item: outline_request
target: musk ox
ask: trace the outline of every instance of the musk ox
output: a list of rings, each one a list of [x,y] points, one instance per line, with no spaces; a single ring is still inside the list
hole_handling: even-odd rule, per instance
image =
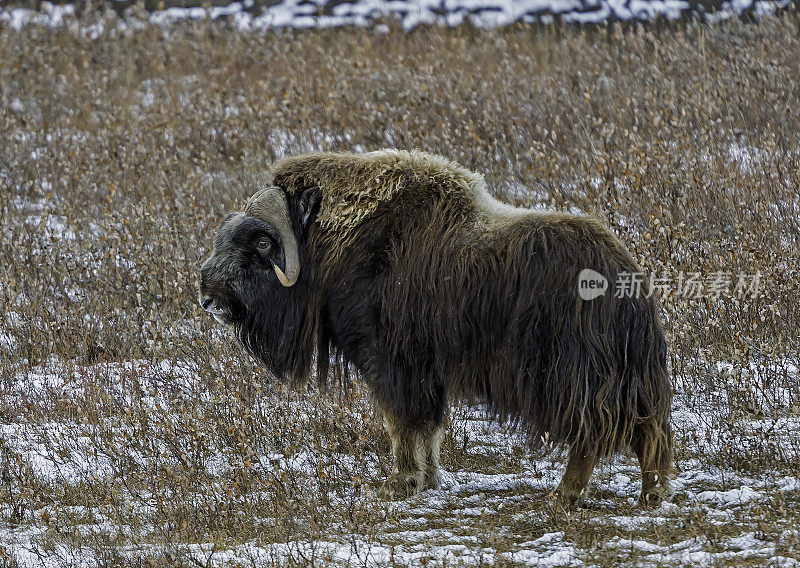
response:
[[[612,283],[626,274],[641,272],[632,256],[607,228],[589,217],[516,208],[491,198],[483,177],[441,157],[416,151],[385,150],[366,154],[314,153],[279,160],[271,170],[272,185],[253,194],[243,212],[230,214],[220,226],[212,254],[201,266],[201,306],[220,321],[232,325],[243,346],[280,379],[304,382],[315,368],[319,381],[326,382],[332,361],[347,376],[360,376],[383,414],[392,442],[396,468],[386,486],[395,494],[410,494],[439,484],[439,447],[449,402],[456,399],[484,403],[497,418],[518,424],[533,444],[563,444],[569,448],[566,470],[554,494],[570,502],[582,496],[597,459],[632,447],[642,467],[642,501],[649,504],[665,495],[672,459],[670,416],[671,386],[666,365],[666,348],[655,301],[644,281],[641,295],[605,293],[586,301],[579,292],[579,273],[591,268]]]

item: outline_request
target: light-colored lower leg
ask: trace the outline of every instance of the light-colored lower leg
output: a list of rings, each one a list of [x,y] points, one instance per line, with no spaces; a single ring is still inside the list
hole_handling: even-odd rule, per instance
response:
[[[660,476],[657,470],[643,462],[640,461],[642,478],[642,491],[640,497],[640,503],[645,506],[658,504],[663,498],[663,487],[659,482]]]
[[[424,437],[397,424],[388,413],[385,413],[385,424],[391,440],[395,464],[394,471],[387,484],[385,491],[393,496],[401,497],[415,494],[421,490],[425,480],[426,446]]]
[[[425,441],[426,450],[425,453],[425,488],[438,488],[441,484],[441,475],[439,465],[440,447],[444,431],[444,427],[440,427],[433,430],[433,432],[429,435]]]
[[[596,459],[594,455],[591,453],[575,447],[571,447],[565,472],[560,483],[555,491],[555,496],[567,503],[574,503],[583,497],[586,491],[589,479],[593,471]]]
[[[439,468],[440,447],[444,431],[443,427],[432,426],[419,430],[410,430],[399,425],[389,413],[384,413],[385,424],[391,440],[395,464],[394,471],[387,485],[386,491],[398,496],[412,495],[426,488],[438,488],[441,484],[441,476]]]
[[[657,506],[670,494],[669,474],[667,470],[669,466],[669,459],[657,454],[659,449],[665,452],[670,452],[666,443],[658,445],[656,436],[647,436],[645,432],[640,431],[635,433],[632,446],[640,463],[642,478],[642,490],[640,496],[640,503],[644,506]]]

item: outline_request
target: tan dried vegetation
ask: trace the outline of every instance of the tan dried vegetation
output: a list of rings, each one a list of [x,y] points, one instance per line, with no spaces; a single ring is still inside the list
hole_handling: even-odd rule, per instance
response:
[[[368,564],[370,546],[401,550],[411,531],[430,530],[418,557],[377,557],[381,564],[514,562],[512,554],[546,533],[563,532],[576,558],[594,566],[644,562],[645,550],[609,546],[619,537],[644,539],[662,547],[696,538],[709,553],[725,550],[730,537],[754,531],[779,554],[797,559],[798,490],[766,492],[766,499],[721,523],[677,491],[678,508],[663,521],[627,528],[613,521],[614,514],[639,515],[625,498],[596,494],[595,506],[570,512],[551,508],[543,490],[507,488],[493,495],[459,493],[465,503],[487,498],[493,507],[478,516],[451,515],[445,506],[429,509],[425,495],[403,507],[376,500],[373,492],[391,468],[388,439],[357,384],[332,393],[292,393],[273,383],[196,304],[196,271],[222,215],[243,205],[273,158],[310,149],[418,148],[443,154],[485,174],[500,198],[515,204],[584,211],[602,218],[621,236],[647,270],[675,277],[682,273],[761,273],[761,295],[663,299],[663,313],[680,405],[706,428],[676,427],[678,470],[722,471],[754,478],[800,476],[798,433],[787,426],[798,413],[798,323],[800,319],[800,19],[791,13],[758,22],[585,30],[519,27],[501,31],[422,29],[407,34],[390,23],[387,30],[245,33],[224,23],[190,22],[161,28],[132,17],[123,29],[112,14],[87,14],[57,30],[31,25],[18,32],[0,23],[0,527],[0,556],[68,563],[83,558],[104,566],[215,564],[228,550],[266,565],[319,565],[329,561],[321,541],[351,544],[352,565]],[[458,409],[445,442],[443,465],[448,472],[517,473],[537,468],[519,439],[511,435],[507,445],[480,445],[471,410]],[[437,545],[467,543],[462,560],[435,560]],[[727,489],[724,474],[713,488]]]

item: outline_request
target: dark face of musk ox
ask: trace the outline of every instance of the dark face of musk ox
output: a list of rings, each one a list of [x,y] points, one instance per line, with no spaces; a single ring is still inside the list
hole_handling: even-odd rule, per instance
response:
[[[260,302],[269,298],[271,289],[277,292],[281,285],[276,275],[275,266],[283,266],[284,260],[277,230],[265,221],[239,213],[234,213],[227,216],[220,225],[211,256],[202,264],[199,301],[202,308],[216,318],[220,323],[236,325],[242,323],[253,308],[248,301],[258,298]]]

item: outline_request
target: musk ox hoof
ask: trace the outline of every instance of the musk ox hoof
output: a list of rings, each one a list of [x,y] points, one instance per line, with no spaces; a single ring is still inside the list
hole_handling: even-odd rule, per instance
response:
[[[430,471],[426,473],[425,484],[425,489],[437,489],[441,488],[443,479],[441,474],[439,470],[437,470],[432,472]]]
[[[639,499],[639,505],[645,508],[657,508],[664,502],[668,500],[670,496],[670,492],[668,488],[661,487],[657,487],[641,493]]]
[[[421,484],[416,477],[406,474],[393,474],[386,482],[382,488],[380,494],[382,498],[390,500],[410,497],[419,493],[421,489]]]
[[[585,499],[588,488],[585,487],[580,490],[563,486],[559,486],[549,494],[548,497],[551,501],[565,508],[570,508],[580,505]]]

